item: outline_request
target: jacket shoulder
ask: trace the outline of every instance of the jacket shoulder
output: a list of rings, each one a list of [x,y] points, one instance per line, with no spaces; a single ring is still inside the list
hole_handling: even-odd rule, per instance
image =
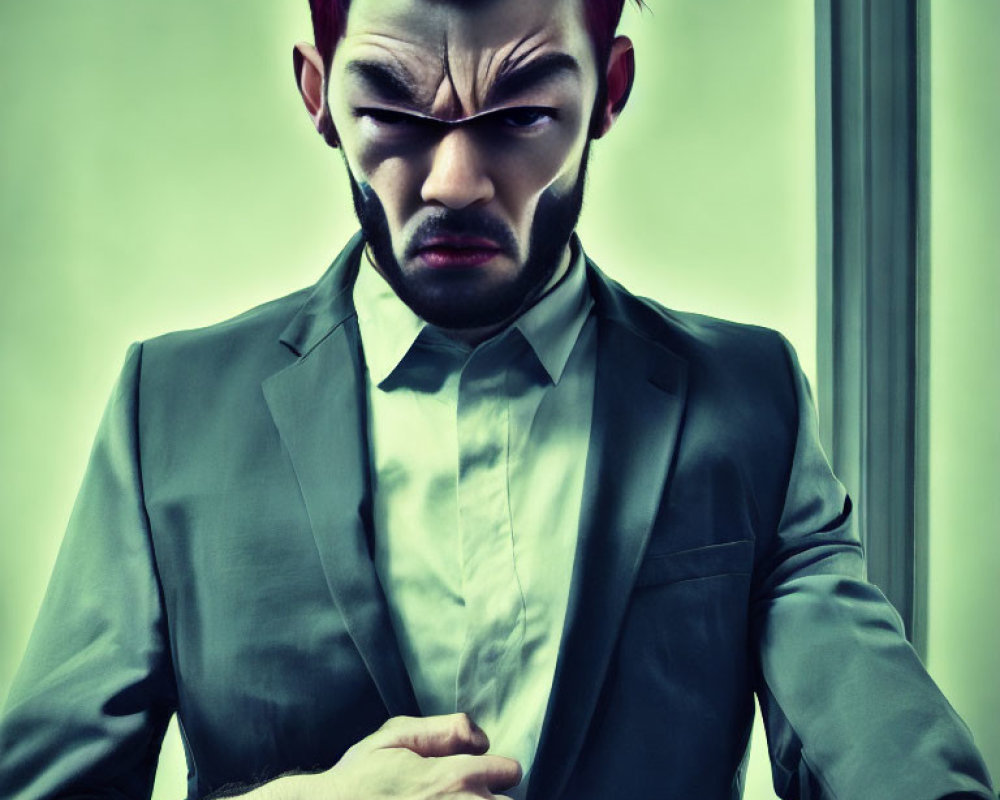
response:
[[[167,452],[177,443],[207,440],[223,420],[240,421],[252,427],[253,421],[265,419],[266,411],[261,385],[267,379],[295,362],[297,355],[282,339],[283,332],[299,316],[312,291],[307,288],[257,306],[229,319],[204,327],[168,333],[140,342],[136,382],[140,426],[148,451]]]
[[[285,349],[280,342],[281,333],[305,304],[312,290],[308,287],[261,304],[223,321],[201,327],[165,333],[142,342],[145,360],[152,359],[169,361],[180,360],[191,367],[205,361],[214,362],[220,359],[229,359],[245,351],[259,352],[262,347],[280,352]]]
[[[769,379],[785,383],[799,370],[794,350],[786,338],[776,330],[764,326],[732,321],[694,312],[674,310],[656,300],[634,294],[616,282],[597,272],[597,279],[592,286],[598,305],[606,316],[625,327],[634,335],[650,343],[666,348],[686,362],[692,374],[707,377],[722,372],[733,378],[742,376],[758,384]]]
[[[234,365],[249,371],[274,370],[305,354],[342,322],[354,314],[351,289],[364,240],[357,233],[315,284],[258,306],[230,319],[206,327],[166,334],[143,343],[145,358],[165,366],[182,368],[186,374],[206,368],[226,370]]]

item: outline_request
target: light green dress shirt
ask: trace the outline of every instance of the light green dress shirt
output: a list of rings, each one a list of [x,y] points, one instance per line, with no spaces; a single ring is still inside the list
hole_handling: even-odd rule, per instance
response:
[[[492,752],[518,759],[526,776],[512,796],[523,798],[551,687],[565,615],[577,540],[594,391],[596,332],[582,251],[574,239],[570,270],[547,294],[506,329],[474,348],[450,338],[415,315],[368,264],[363,262],[354,293],[366,365],[374,500],[375,563],[419,706],[425,715],[466,711],[489,735]]]

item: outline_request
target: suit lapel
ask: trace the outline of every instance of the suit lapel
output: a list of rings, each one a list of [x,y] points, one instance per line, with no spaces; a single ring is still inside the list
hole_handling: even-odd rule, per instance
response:
[[[357,264],[358,240],[349,245],[281,338],[300,357],[290,366],[270,377],[263,384],[267,404],[293,465],[330,592],[349,633],[373,679],[390,715],[417,714],[417,705],[393,631],[385,597],[370,554],[370,512],[371,496],[361,355],[350,290]]]
[[[626,303],[638,303],[615,290],[591,265],[591,287],[595,297],[599,325],[593,421],[587,461],[581,523],[566,620],[553,685],[529,787],[529,800],[551,800],[560,796],[573,769],[587,733],[635,579],[665,487],[680,428],[686,390],[686,363],[640,330],[633,318],[638,310],[649,316],[649,308],[626,309]]]

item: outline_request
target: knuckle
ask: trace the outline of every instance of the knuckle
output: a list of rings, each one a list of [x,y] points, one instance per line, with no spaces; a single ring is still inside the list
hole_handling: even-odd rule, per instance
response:
[[[452,724],[450,734],[454,744],[471,741],[473,739],[476,728],[471,718],[467,713],[462,712],[455,715]]]
[[[343,758],[348,758],[356,755],[359,751],[363,749],[362,745],[365,740],[364,739],[354,743],[349,747],[348,747],[344,754]]]
[[[380,730],[387,731],[395,731],[411,722],[413,718],[406,716],[397,716],[389,718],[381,727]]]

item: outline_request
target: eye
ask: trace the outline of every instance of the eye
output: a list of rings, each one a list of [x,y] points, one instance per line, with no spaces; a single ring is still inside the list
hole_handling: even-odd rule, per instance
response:
[[[539,129],[555,119],[556,115],[555,109],[543,107],[526,106],[506,109],[497,112],[500,120],[504,126],[518,130],[530,130]]]

